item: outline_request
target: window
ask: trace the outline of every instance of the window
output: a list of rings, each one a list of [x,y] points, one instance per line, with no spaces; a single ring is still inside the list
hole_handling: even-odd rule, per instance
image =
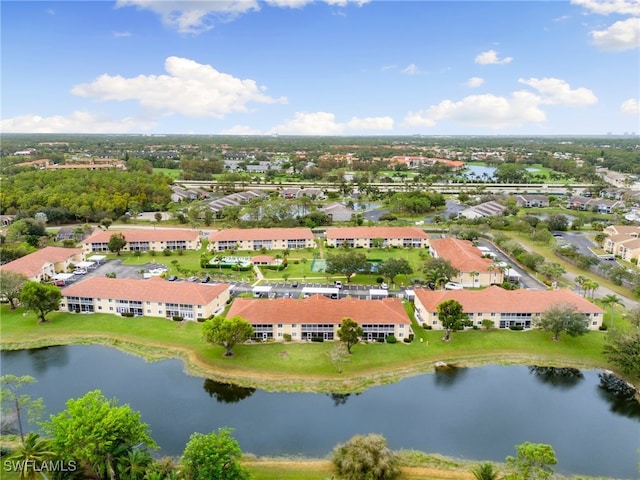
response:
[[[283,324],[278,324],[278,328],[282,328],[283,326]]]

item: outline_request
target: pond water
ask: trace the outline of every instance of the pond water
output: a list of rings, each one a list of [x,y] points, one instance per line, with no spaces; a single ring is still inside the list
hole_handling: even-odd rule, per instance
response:
[[[524,366],[488,366],[415,376],[392,384],[372,388],[360,394],[336,395],[305,393],[275,393],[239,387],[186,375],[179,360],[165,360],[152,363],[108,347],[77,345],[1,353],[2,374],[33,375],[39,382],[24,388],[24,392],[44,399],[48,413],[61,412],[67,399],[81,396],[91,389],[101,389],[105,395],[140,411],[163,455],[180,455],[192,432],[209,432],[220,427],[232,427],[243,451],[261,455],[297,455],[326,457],[337,443],[344,442],[357,433],[382,433],[392,449],[413,449],[467,459],[502,462],[506,456],[515,454],[514,446],[527,441],[552,444],[559,460],[556,471],[562,473],[637,479],[640,442],[640,405],[631,399],[615,396],[601,388],[600,372],[568,369],[534,369]]]

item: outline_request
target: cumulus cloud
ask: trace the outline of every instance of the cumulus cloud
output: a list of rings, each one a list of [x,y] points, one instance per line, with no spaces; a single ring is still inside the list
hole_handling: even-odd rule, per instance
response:
[[[348,131],[377,130],[391,130],[393,127],[393,120],[389,117],[379,117],[361,118],[353,117],[349,122],[343,123],[337,122],[334,114],[327,112],[297,112],[292,119],[271,129],[269,133],[275,134],[294,135],[340,135]]]
[[[570,106],[583,106],[597,103],[598,99],[592,91],[586,88],[580,88],[572,89],[570,85],[563,80],[552,78],[545,78],[541,79],[533,78],[527,79],[519,79],[518,82],[529,86],[537,90],[540,94],[541,103],[550,104],[558,104]]]
[[[484,84],[484,79],[480,77],[470,77],[465,84],[467,87],[472,88],[477,88]]]
[[[259,10],[258,0],[219,0],[215,1],[201,0],[191,1],[169,0],[165,1],[149,0],[117,0],[115,8],[130,7],[137,7],[138,9],[149,10],[159,15],[164,25],[181,33],[196,34],[211,30],[218,23],[228,22],[247,12]]]
[[[236,125],[230,128],[221,130],[218,134],[225,135],[262,135],[262,132],[251,127],[244,125]]]
[[[438,121],[447,120],[469,126],[496,129],[519,126],[529,122],[542,122],[546,120],[545,113],[539,107],[539,99],[536,95],[523,91],[513,92],[511,97],[500,97],[492,94],[476,95],[466,97],[460,101],[445,100],[436,105],[430,107],[426,110],[411,112],[404,118],[403,125],[412,127],[419,126],[431,127],[436,125]]]
[[[581,6],[593,13],[604,15],[615,14],[640,16],[640,2],[637,0],[571,0],[572,4]]]
[[[628,115],[640,115],[640,102],[635,98],[630,98],[622,103],[620,110],[623,114]]]
[[[155,122],[143,119],[138,119],[131,117],[115,120],[105,118],[95,114],[83,111],[77,111],[67,116],[60,115],[45,117],[34,115],[23,115],[7,119],[0,120],[0,130],[4,133],[82,133],[98,134],[142,132],[149,131],[155,127]]]
[[[606,51],[622,51],[636,49],[640,47],[640,18],[630,18],[616,22],[604,30],[595,30],[590,32],[593,43],[598,49]]]
[[[254,80],[247,79],[242,80],[227,74],[219,72],[209,65],[200,64],[192,60],[173,56],[166,59],[165,66],[168,75],[142,75],[132,78],[104,74],[91,83],[77,85],[72,88],[71,93],[84,97],[94,97],[102,101],[119,101],[134,100],[145,108],[170,114],[176,113],[191,117],[208,117],[223,118],[227,113],[248,111],[247,105],[252,102],[270,104],[287,102],[286,98],[282,97],[278,99],[265,95],[265,87],[259,87]]]
[[[507,64],[513,61],[513,57],[507,57],[500,59],[497,52],[493,50],[488,50],[477,55],[474,62],[482,65],[499,64]]]

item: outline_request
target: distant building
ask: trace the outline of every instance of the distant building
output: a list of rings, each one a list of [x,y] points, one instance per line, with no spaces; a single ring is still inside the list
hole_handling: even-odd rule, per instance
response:
[[[490,201],[471,207],[467,208],[461,211],[458,216],[460,216],[471,219],[494,216],[498,216],[503,215],[508,208],[495,201]]]
[[[235,250],[250,251],[262,250],[263,248],[267,250],[277,250],[309,248],[315,248],[315,238],[310,228],[258,228],[256,229],[231,229],[212,232],[209,237],[208,249],[215,251]]]
[[[495,284],[501,284],[504,280],[504,272],[495,264],[493,259],[483,257],[484,253],[469,241],[452,238],[445,238],[441,239],[432,239],[430,243],[430,252],[433,257],[438,258],[442,258],[450,262],[453,267],[460,271],[460,276],[450,279],[459,283],[464,287],[483,287]]]
[[[333,202],[323,206],[320,210],[330,216],[333,222],[347,222],[352,220],[355,211],[343,204],[337,202]]]
[[[328,247],[339,247],[346,245],[350,248],[373,248],[378,239],[381,243],[380,247],[427,248],[429,245],[429,235],[419,228],[415,227],[337,227],[335,228],[328,228],[326,232],[326,239]]]
[[[24,274],[29,280],[36,281],[48,281],[58,273],[68,272],[70,266],[85,260],[84,253],[81,249],[57,247],[48,246],[42,249],[0,266],[0,270],[9,271]]]
[[[482,290],[439,290],[415,289],[415,314],[417,322],[430,326],[435,329],[444,329],[438,317],[437,312],[438,305],[447,300],[455,300],[462,305],[463,311],[474,326],[481,326],[483,320],[491,320],[496,328],[522,327],[526,329],[533,328],[545,311],[554,306],[562,304],[574,305],[578,312],[585,315],[585,322],[590,330],[598,330],[603,320],[604,310],[582,297],[567,289],[550,290],[527,290],[523,289],[507,291],[497,286],[492,286]]]
[[[123,234],[126,240],[126,244],[122,251],[142,251],[140,252],[153,251],[160,252],[166,250],[198,250],[201,246],[199,233],[197,230],[175,229],[160,229],[148,230],[132,230],[114,231],[110,230],[100,231],[94,234],[82,241],[83,250],[87,253],[94,252],[105,252],[109,251],[108,244],[112,235],[117,234]]]

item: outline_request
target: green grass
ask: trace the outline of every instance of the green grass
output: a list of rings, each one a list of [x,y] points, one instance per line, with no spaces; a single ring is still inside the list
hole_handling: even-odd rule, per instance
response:
[[[153,168],[153,173],[156,174],[164,174],[171,177],[175,179],[179,178],[180,174],[182,173],[180,169],[158,168]]]
[[[353,348],[353,354],[340,375],[330,362],[328,353],[334,343],[287,343],[275,342],[235,346],[235,357],[225,359],[222,347],[209,345],[201,339],[201,325],[192,321],[183,324],[160,318],[127,318],[106,314],[75,314],[56,312],[49,315],[50,322],[38,324],[34,315],[21,310],[11,311],[3,304],[0,347],[4,349],[18,349],[51,345],[79,343],[103,343],[153,359],[172,357],[183,359],[192,373],[232,381],[240,385],[271,390],[296,391],[347,392],[361,391],[374,385],[392,382],[406,376],[431,371],[435,362],[442,361],[463,365],[524,363],[609,368],[601,352],[605,336],[604,332],[590,332],[584,336],[575,338],[561,336],[561,342],[552,342],[550,333],[539,331],[471,330],[454,333],[452,342],[442,343],[443,331],[426,331],[413,324],[418,338],[411,344],[400,343],[396,344],[361,343]]]

